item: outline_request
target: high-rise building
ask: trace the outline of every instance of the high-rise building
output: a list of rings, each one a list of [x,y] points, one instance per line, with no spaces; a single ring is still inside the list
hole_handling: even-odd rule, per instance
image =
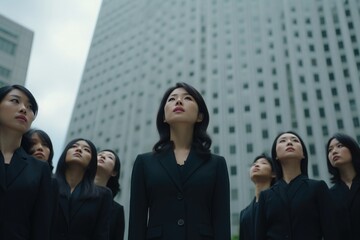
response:
[[[32,44],[33,40],[34,33],[30,30],[14,22],[8,18],[0,14],[0,86],[16,84],[25,85]]]
[[[249,168],[255,156],[263,152],[269,152],[273,140],[280,131],[293,130],[299,133],[306,142],[309,153],[309,177],[329,181],[326,163],[325,141],[335,132],[347,132],[360,142],[360,0],[207,0],[183,0],[119,1],[103,0],[67,135],[67,140],[80,136],[92,139],[99,149],[114,148],[122,159],[121,181],[122,191],[117,200],[124,204],[128,215],[129,190],[132,166],[137,153],[150,151],[158,136],[155,124],[157,110],[163,91],[178,81],[188,82],[200,90],[206,100],[210,114],[209,133],[213,138],[212,151],[225,157],[227,161],[231,184],[232,232],[235,236],[238,230],[239,211],[253,199],[254,189],[249,177]]]

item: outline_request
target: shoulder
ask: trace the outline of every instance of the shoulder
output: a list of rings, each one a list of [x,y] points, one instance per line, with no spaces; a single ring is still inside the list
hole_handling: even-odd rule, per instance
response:
[[[112,200],[112,193],[110,189],[106,187],[94,185],[94,187],[101,197],[102,196],[104,198],[111,198]]]

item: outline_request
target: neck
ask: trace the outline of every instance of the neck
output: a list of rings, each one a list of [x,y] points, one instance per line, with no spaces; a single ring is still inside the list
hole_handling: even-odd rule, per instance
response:
[[[79,167],[73,166],[69,166],[66,171],[65,174],[65,176],[66,180],[70,187],[72,193],[75,188],[83,179],[84,173],[85,173],[84,169]]]
[[[270,182],[256,182],[255,185],[255,194],[256,202],[258,202],[259,196],[261,191],[265,190],[269,188],[270,188]]]
[[[290,160],[285,163],[283,163],[281,164],[283,175],[283,180],[287,183],[288,183],[295,178],[301,174],[300,162],[299,162],[294,159]]]
[[[343,167],[339,168],[340,176],[341,180],[350,188],[353,180],[355,178],[356,174],[356,172],[354,166],[351,164],[350,164]]]
[[[175,127],[176,126],[171,126],[170,129],[170,138],[174,143],[174,144],[175,149],[190,149],[193,138],[193,125],[178,125]]]
[[[106,187],[108,181],[110,177],[111,176],[109,176],[98,169],[98,170],[95,177],[94,181],[96,185]]]

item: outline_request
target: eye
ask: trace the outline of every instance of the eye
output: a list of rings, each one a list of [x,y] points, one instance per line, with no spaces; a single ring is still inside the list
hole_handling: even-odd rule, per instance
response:
[[[14,103],[19,103],[19,100],[17,98],[13,98],[9,100]]]
[[[185,96],[184,99],[188,100],[193,101],[193,98],[190,96]]]
[[[344,145],[340,143],[336,145],[338,146],[336,147],[340,148],[344,147]]]
[[[170,97],[168,100],[168,102],[173,101],[176,99],[174,97]]]
[[[84,150],[85,151],[89,153],[91,153],[91,150],[89,148],[85,147]]]

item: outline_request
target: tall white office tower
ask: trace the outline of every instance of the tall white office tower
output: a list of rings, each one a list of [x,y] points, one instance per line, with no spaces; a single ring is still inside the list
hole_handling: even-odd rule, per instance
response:
[[[360,40],[360,0],[354,0],[174,0],[126,0],[118,1],[104,0],[102,4],[68,131],[67,140],[81,136],[93,140],[99,149],[112,148],[117,151],[122,160],[121,181],[122,191],[117,200],[124,204],[128,215],[130,178],[134,159],[138,153],[150,151],[158,136],[155,124],[155,119],[161,96],[168,87],[179,81],[188,82],[201,91],[209,107],[210,119],[209,133],[213,140],[212,151],[225,157],[227,161],[231,184],[232,233],[236,236],[238,229],[239,211],[253,199],[254,189],[249,177],[249,168],[255,156],[263,152],[269,152],[273,140],[280,131],[293,130],[299,133],[306,142],[309,153],[309,174],[310,178],[329,180],[326,164],[326,153],[325,146],[328,138],[335,132],[345,132],[360,141],[360,58],[359,54]]]
[[[18,24],[6,17],[0,14],[0,86],[16,84],[25,85],[32,44],[33,40],[34,33],[30,30]]]

